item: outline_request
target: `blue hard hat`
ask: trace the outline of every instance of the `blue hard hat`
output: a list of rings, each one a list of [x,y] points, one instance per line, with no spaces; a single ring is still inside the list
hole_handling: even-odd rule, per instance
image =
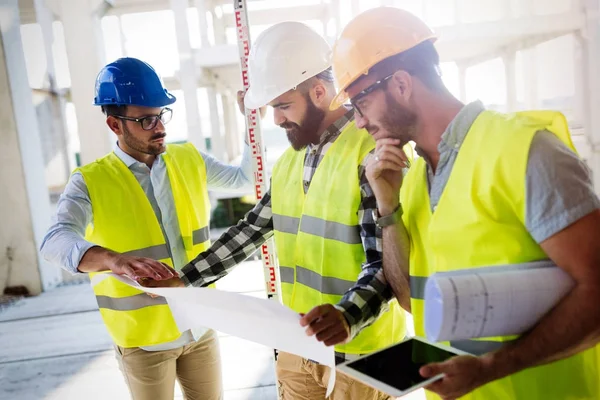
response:
[[[130,105],[150,107],[162,107],[174,103],[177,99],[165,89],[160,77],[150,65],[138,59],[137,58],[121,58],[105,66],[99,73],[96,79],[94,105],[100,106],[109,105]]]

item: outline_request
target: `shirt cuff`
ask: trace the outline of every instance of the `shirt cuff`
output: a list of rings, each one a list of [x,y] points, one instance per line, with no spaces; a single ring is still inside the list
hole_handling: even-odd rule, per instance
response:
[[[356,307],[356,305],[348,301],[344,301],[337,304],[333,306],[342,313],[350,329],[350,333],[348,341],[350,341],[354,339],[356,335],[360,332],[361,328],[358,323],[361,321],[356,321],[353,315],[346,310],[351,307]],[[351,323],[352,320],[356,323]]]
[[[186,287],[190,287],[194,286],[189,280],[185,274],[181,274],[180,277],[180,278],[183,282],[185,286]]]
[[[99,246],[93,243],[84,240],[80,240],[75,243],[71,252],[71,256],[67,261],[66,269],[73,275],[82,274],[83,272],[79,271],[78,267],[80,264],[82,259],[87,251],[93,247]]]
[[[192,262],[183,267],[179,272],[180,278],[186,287],[201,287],[205,286],[205,279],[201,276],[196,264]]]

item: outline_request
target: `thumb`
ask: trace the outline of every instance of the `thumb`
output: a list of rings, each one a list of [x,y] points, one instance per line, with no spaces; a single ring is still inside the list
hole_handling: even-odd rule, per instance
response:
[[[444,363],[430,363],[420,368],[419,372],[421,376],[425,378],[429,378],[440,374],[444,372]]]

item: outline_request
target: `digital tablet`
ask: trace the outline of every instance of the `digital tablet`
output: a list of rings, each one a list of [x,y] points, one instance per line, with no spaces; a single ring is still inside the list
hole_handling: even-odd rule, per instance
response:
[[[352,361],[348,361],[338,365],[336,369],[368,385],[392,396],[402,396],[444,377],[440,375],[426,379],[419,374],[419,369],[426,364],[433,362],[441,362],[457,355],[468,354],[452,347],[430,342],[421,337],[412,337],[404,341],[364,356]]]

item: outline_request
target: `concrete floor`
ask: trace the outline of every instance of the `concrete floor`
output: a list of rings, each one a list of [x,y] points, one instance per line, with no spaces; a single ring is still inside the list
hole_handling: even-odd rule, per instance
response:
[[[91,288],[88,283],[78,284],[74,283],[18,302],[0,313],[0,399],[30,400],[47,399],[128,399],[129,395],[112,350],[112,343],[101,320]],[[275,400],[276,396],[272,350],[261,345],[220,333],[220,340],[226,400],[256,399]],[[243,264],[219,284],[221,289],[257,296],[264,296],[261,261],[250,261]],[[180,390],[176,387],[176,398],[182,398]]]
[[[129,394],[114,357],[111,341],[104,327],[90,285],[74,282],[36,297],[24,299],[0,312],[0,399],[31,400],[45,399],[52,400],[87,399],[129,399]],[[225,400],[276,400],[274,367],[272,349],[228,335],[220,334],[220,339],[225,395]],[[220,289],[264,297],[262,266],[260,261],[247,261],[219,283]],[[403,398],[407,400],[420,400],[424,398],[422,391]],[[182,399],[181,391],[176,387],[176,399]]]

